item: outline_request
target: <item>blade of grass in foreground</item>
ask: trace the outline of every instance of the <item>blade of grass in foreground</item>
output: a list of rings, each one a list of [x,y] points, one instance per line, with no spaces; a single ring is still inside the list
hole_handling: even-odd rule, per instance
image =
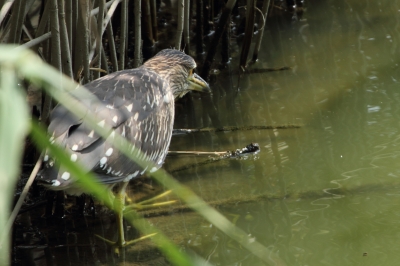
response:
[[[10,210],[13,198],[13,194],[20,170],[20,163],[24,144],[24,140],[29,128],[29,117],[28,110],[23,92],[17,85],[18,81],[14,70],[12,64],[1,65],[0,80],[0,148],[0,222],[0,264],[10,265],[10,240],[11,224],[8,224],[8,219],[10,215]]]
[[[113,203],[107,193],[107,188],[103,185],[97,182],[93,174],[91,173],[87,173],[82,166],[77,163],[72,162],[64,150],[57,146],[51,145],[44,130],[35,122],[32,122],[31,136],[35,143],[42,149],[48,149],[51,154],[57,158],[57,161],[65,167],[77,180],[77,184],[86,192],[94,196],[98,199],[104,202],[105,205],[111,209],[114,209]],[[179,251],[178,247],[174,244],[159,230],[147,222],[148,221],[134,211],[125,217],[128,221],[145,235],[157,234],[151,238],[165,255],[169,261],[176,265],[194,265],[195,263],[185,254]]]

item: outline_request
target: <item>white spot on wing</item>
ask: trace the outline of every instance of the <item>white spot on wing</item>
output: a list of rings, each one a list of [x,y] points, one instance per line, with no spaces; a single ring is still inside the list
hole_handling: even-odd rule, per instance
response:
[[[94,134],[94,133],[93,129],[88,135],[89,138],[93,138]]]
[[[72,154],[70,158],[71,161],[74,162],[77,160],[77,154]]]
[[[68,172],[64,172],[61,177],[62,179],[67,180],[70,178],[70,173]]]
[[[112,120],[113,120],[114,123],[117,123],[118,119],[118,116],[115,115]]]
[[[134,104],[129,104],[131,105],[126,106],[127,109],[130,113],[132,111],[133,105]]]
[[[104,165],[107,161],[107,157],[102,157],[100,160],[100,165]]]
[[[105,124],[105,120],[103,120],[97,123],[100,127],[104,127]]]
[[[60,184],[60,181],[56,180],[52,180],[52,186],[60,186],[61,182]]]
[[[163,98],[163,100],[165,103],[169,103],[170,102],[170,98],[167,93]]]
[[[44,157],[43,161],[46,162],[48,161],[49,157],[46,153],[46,155]]]
[[[150,173],[152,173],[158,170],[158,168],[157,167],[153,167],[150,171]]]
[[[133,118],[136,122],[137,121],[139,114],[140,113],[136,112]]]
[[[109,148],[106,152],[105,154],[106,156],[110,156],[113,152],[113,148]]]
[[[76,144],[72,146],[71,150],[76,151],[78,148],[78,144],[77,146]]]
[[[148,167],[146,167],[141,173],[142,176],[144,174]]]

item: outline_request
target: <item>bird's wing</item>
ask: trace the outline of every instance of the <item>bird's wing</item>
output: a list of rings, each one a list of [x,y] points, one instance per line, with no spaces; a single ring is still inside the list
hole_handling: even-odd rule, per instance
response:
[[[88,112],[95,116],[99,125],[108,125],[112,130],[109,135],[117,133],[124,135],[132,143],[137,147],[141,148],[145,136],[136,137],[142,132],[144,126],[143,121],[154,119],[164,104],[166,82],[156,73],[142,68],[131,70],[126,70],[113,73],[85,85],[100,101],[94,101],[90,99],[78,99],[88,107]],[[86,167],[88,171],[93,170],[99,174],[107,175],[107,179],[101,178],[103,183],[112,183],[116,180],[120,180],[121,171],[113,170],[121,167],[127,159],[116,152],[106,158],[110,161],[121,159],[119,163],[114,163],[113,169],[100,161],[112,146],[102,138],[83,122],[83,118],[75,117],[64,107],[59,105],[52,111],[50,124],[48,130],[54,141],[66,149],[71,155],[71,160],[80,162]],[[62,178],[64,172],[62,167],[57,171],[54,164],[49,160],[41,174],[43,180],[52,181],[54,186],[54,179],[61,190],[63,186],[68,186],[71,181]],[[128,170],[132,173],[136,167],[131,166]],[[116,177],[109,176],[114,174]]]
[[[95,117],[99,125],[106,125],[111,128],[116,128],[127,121],[131,117],[135,117],[137,121],[143,121],[152,113],[157,111],[160,106],[154,99],[158,100],[163,96],[159,90],[148,89],[142,85],[155,86],[150,82],[143,83],[142,80],[147,79],[150,81],[149,71],[144,71],[140,69],[119,71],[108,75],[85,85],[85,87],[95,95],[101,101],[93,101],[89,99],[78,99],[88,108],[88,112]],[[89,146],[98,140],[100,136],[84,123],[82,123],[83,119],[71,114],[63,105],[57,105],[51,114],[48,132],[55,140],[61,136],[65,137],[64,142],[58,141],[73,151],[81,151]]]

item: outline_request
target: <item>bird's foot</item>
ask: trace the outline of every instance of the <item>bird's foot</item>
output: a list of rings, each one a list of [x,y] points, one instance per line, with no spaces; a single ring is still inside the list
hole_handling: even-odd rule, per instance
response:
[[[96,237],[104,241],[105,243],[114,248],[114,254],[118,257],[120,256],[120,252],[121,248],[125,248],[125,247],[129,246],[146,239],[152,237],[158,233],[153,233],[130,241],[121,240],[119,239],[116,241],[112,241],[103,237],[99,235],[95,234]]]
[[[156,196],[152,198],[142,201],[138,203],[131,203],[127,206],[125,208],[125,213],[126,211],[137,210],[144,210],[159,207],[165,206],[173,204],[177,202],[177,200],[173,200],[162,202],[155,202],[155,201],[168,195],[173,191],[169,190]]]

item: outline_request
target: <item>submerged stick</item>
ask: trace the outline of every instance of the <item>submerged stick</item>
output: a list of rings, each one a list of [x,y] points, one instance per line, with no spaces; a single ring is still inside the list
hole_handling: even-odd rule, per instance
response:
[[[264,126],[226,126],[219,128],[210,128],[190,129],[174,129],[173,132],[174,135],[181,134],[185,134],[201,132],[220,132],[233,131],[237,131],[242,130],[240,131],[249,130],[255,130],[276,129],[289,129],[298,128],[302,127],[300,125],[292,124],[289,124],[285,125],[280,125],[272,126],[268,125]]]
[[[256,154],[260,152],[260,148],[258,143],[252,143],[241,149],[236,149],[235,151],[231,151],[213,152],[190,151],[168,151],[168,155],[201,155],[206,156],[215,155],[219,156],[223,159],[228,158],[233,158],[241,156],[243,156],[251,154]]]
[[[186,170],[208,164],[220,161],[226,159],[231,159],[248,158],[245,156],[251,155],[255,155],[260,152],[260,148],[258,143],[252,143],[241,149],[236,149],[235,151],[215,152],[204,152],[192,152],[191,156],[192,155],[217,155],[217,157],[213,157],[208,159],[201,162],[198,162],[181,167],[176,169],[172,169],[170,172],[171,174],[177,172]],[[184,154],[185,152],[181,152],[169,151],[167,155],[177,155]],[[186,155],[191,152],[186,152]]]

